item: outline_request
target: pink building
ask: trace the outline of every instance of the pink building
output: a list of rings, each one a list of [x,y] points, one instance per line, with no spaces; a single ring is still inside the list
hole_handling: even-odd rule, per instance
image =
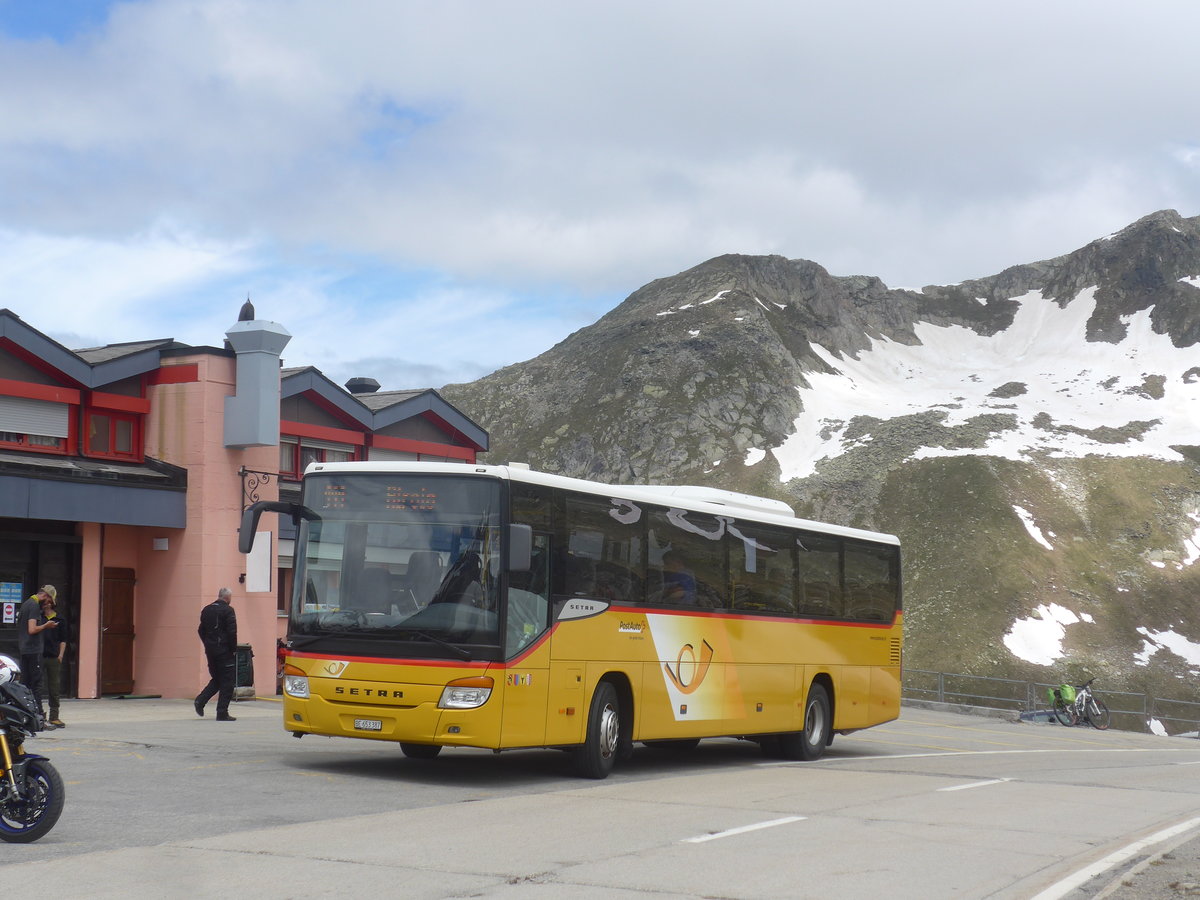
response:
[[[247,316],[231,328],[222,347],[191,347],[166,339],[71,351],[34,329],[9,310],[0,310],[0,653],[16,654],[15,607],[44,583],[55,584],[70,636],[63,694],[85,698],[113,695],[194,696],[209,678],[196,631],[200,609],[224,587],[232,588],[240,641],[254,652],[254,692],[275,695],[274,641],[282,635],[291,564],[290,524],[265,515],[259,528],[272,532],[248,558],[236,550],[241,512],[252,500],[294,496],[302,469],[313,460],[431,458],[472,462],[487,448],[487,433],[431,390],[381,393],[372,379],[354,379],[345,390],[313,368],[280,369],[280,355],[290,337],[281,325]]]

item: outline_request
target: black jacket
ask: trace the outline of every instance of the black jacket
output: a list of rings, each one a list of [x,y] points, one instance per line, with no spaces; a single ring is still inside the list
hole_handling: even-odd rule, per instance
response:
[[[43,658],[52,659],[58,657],[61,644],[67,640],[66,629],[66,624],[61,617],[56,616],[54,620],[59,623],[57,627],[46,629],[43,633]]]
[[[216,600],[202,609],[198,633],[207,654],[213,656],[220,656],[234,653],[237,646],[237,628],[235,612],[227,602]]]

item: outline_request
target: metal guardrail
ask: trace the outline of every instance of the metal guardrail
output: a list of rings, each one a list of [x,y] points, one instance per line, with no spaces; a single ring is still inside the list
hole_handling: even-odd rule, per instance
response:
[[[1049,709],[1048,690],[1058,687],[1059,683],[1044,683],[962,674],[904,669],[902,681],[902,697],[906,699],[975,706],[1026,713]],[[1106,690],[1094,687],[1095,694],[1105,701],[1112,715],[1112,728],[1165,735],[1185,735],[1200,738],[1200,702],[1156,698],[1146,694]]]

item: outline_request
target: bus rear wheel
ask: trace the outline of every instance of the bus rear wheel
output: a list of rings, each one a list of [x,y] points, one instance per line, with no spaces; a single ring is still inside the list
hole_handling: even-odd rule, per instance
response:
[[[585,743],[572,750],[572,761],[575,772],[582,777],[603,779],[612,771],[620,749],[621,739],[621,711],[617,691],[611,683],[603,681],[598,684],[590,706]]]
[[[821,684],[814,683],[810,688],[805,705],[803,731],[786,733],[778,735],[778,745],[779,755],[784,759],[811,761],[819,759],[829,742],[832,724],[830,703],[827,691]]]

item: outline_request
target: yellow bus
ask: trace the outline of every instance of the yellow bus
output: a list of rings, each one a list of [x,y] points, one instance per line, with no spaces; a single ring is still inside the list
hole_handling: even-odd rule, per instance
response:
[[[636,744],[684,748],[714,736],[754,740],[772,758],[818,759],[833,737],[894,719],[899,712],[902,635],[900,547],[894,536],[801,520],[782,502],[709,488],[610,485],[534,472],[527,467],[407,462],[313,463],[304,474],[301,502],[258,502],[244,513],[239,544],[247,552],[263,510],[294,516],[297,526],[283,691],[284,726],[295,735],[320,734],[397,742],[406,756],[432,759],[445,747],[567,749],[579,775],[602,779]]]

